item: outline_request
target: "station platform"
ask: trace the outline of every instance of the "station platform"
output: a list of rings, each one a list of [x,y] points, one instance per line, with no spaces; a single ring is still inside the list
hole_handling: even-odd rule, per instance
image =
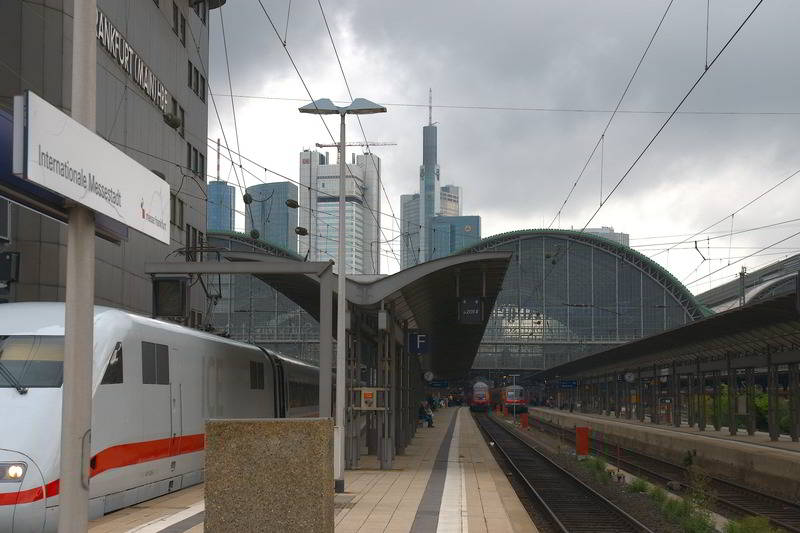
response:
[[[680,465],[688,452],[694,452],[700,465],[711,473],[756,487],[769,493],[779,490],[782,496],[800,501],[800,443],[793,442],[788,437],[771,442],[767,433],[758,432],[752,436],[745,434],[730,436],[726,428],[716,432],[712,425],[704,431],[686,425],[677,427],[603,415],[572,412],[550,408],[529,407],[530,426],[534,429],[539,420],[563,427],[586,426],[590,428],[593,438],[601,440],[611,446],[618,444],[624,448],[665,459]]]
[[[436,410],[433,428],[421,427],[402,456],[396,456],[393,470],[380,470],[374,456],[364,457],[358,470],[345,471],[345,493],[335,495],[335,531],[339,533],[362,532],[409,532],[418,533],[451,532],[474,532],[533,533],[537,530],[504,473],[493,457],[467,407],[454,407]],[[200,485],[112,513],[92,522],[89,533],[198,533],[203,531],[203,489]]]

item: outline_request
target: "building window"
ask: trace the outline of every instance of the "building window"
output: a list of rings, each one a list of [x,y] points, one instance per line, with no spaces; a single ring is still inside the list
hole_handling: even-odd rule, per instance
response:
[[[179,133],[181,137],[185,137],[185,112],[183,108],[179,106],[179,112],[180,126]]]
[[[186,146],[187,146],[187,150],[186,169],[191,171],[192,167],[192,148],[191,144],[187,141]]]
[[[178,32],[179,34],[179,12],[177,4],[173,1],[173,30],[177,36]]]
[[[205,158],[203,154],[202,153],[198,153],[199,163],[199,169],[198,171],[201,176],[205,177]]]
[[[185,18],[181,13],[180,18],[180,39],[183,46],[185,47],[186,43],[186,20]]]
[[[160,344],[146,342],[142,342],[142,384],[152,384],[169,385],[169,369],[168,346]]]
[[[171,207],[170,216],[170,222],[177,227],[181,229],[183,225],[184,209],[184,202],[180,199],[173,193],[171,193],[170,198]]]
[[[264,362],[250,361],[250,388],[256,390],[264,390]]]
[[[192,82],[193,82],[192,88],[196,95],[197,94],[199,93],[199,72],[197,68],[193,68],[193,78]]]
[[[189,88],[192,88],[193,68],[193,65],[191,61],[192,60],[188,60],[188,73],[187,84]]]
[[[201,74],[200,79],[200,88],[199,95],[202,101],[205,102],[206,100],[206,79]]]
[[[198,151],[196,148],[192,148],[192,167],[191,167],[194,173],[198,173],[199,168],[198,166],[199,164],[198,159]]]
[[[193,7],[195,12],[202,22],[204,24],[206,24],[207,16],[207,10],[208,8],[206,0],[196,2]]]

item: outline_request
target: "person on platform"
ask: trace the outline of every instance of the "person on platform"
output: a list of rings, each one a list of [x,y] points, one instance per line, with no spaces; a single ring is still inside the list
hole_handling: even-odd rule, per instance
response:
[[[418,411],[418,415],[419,419],[423,421],[428,423],[428,427],[433,427],[433,423],[432,416],[427,408],[425,402],[420,402],[419,410]]]

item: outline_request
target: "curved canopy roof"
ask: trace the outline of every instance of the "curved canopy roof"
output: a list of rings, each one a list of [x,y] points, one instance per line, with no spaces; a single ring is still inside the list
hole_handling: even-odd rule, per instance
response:
[[[380,308],[381,303],[391,310],[399,322],[405,322],[408,328],[424,330],[430,337],[433,348],[429,366],[438,378],[459,378],[464,376],[471,367],[488,322],[490,313],[503,282],[512,254],[506,251],[496,251],[444,257],[406,269],[392,275],[361,281],[356,277],[347,277],[347,299],[353,304],[374,311]],[[262,246],[243,235],[214,232],[209,234],[209,242],[221,258],[234,262],[260,262],[264,261],[296,263],[299,259],[295,254],[287,253],[277,256],[271,245]],[[253,275],[288,297],[317,320],[320,316],[319,299],[319,279],[316,275],[254,273]],[[484,316],[481,324],[461,324],[458,318],[458,298],[467,296],[477,296],[483,298]],[[336,294],[334,294],[333,316],[336,321]],[[182,263],[187,269],[198,264]]]
[[[662,285],[676,300],[680,302],[692,318],[696,320],[714,314],[711,310],[701,304],[696,298],[678,279],[656,262],[639,252],[622,244],[594,234],[572,230],[550,229],[527,229],[503,233],[488,237],[473,245],[458,251],[454,254],[467,254],[482,251],[488,251],[511,242],[532,237],[548,237],[564,238],[600,249],[610,253],[638,268]]]

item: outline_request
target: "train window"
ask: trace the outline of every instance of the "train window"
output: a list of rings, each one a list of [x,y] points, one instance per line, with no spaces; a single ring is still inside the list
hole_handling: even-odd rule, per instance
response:
[[[158,384],[170,384],[169,372],[168,345],[156,344],[156,376]]]
[[[118,384],[123,383],[123,351],[121,342],[117,342],[114,348],[105,373],[100,384]]]
[[[289,407],[291,408],[318,405],[318,394],[319,392],[318,385],[311,383],[302,383],[294,381],[289,381]]]
[[[64,336],[0,336],[0,388],[16,387],[20,388],[35,387],[61,387],[63,379],[64,341]]]
[[[146,342],[142,342],[142,380],[143,384],[169,384],[169,371],[168,346]]]
[[[264,362],[250,361],[250,389],[262,390],[265,388],[264,377],[264,367],[265,369]]]

